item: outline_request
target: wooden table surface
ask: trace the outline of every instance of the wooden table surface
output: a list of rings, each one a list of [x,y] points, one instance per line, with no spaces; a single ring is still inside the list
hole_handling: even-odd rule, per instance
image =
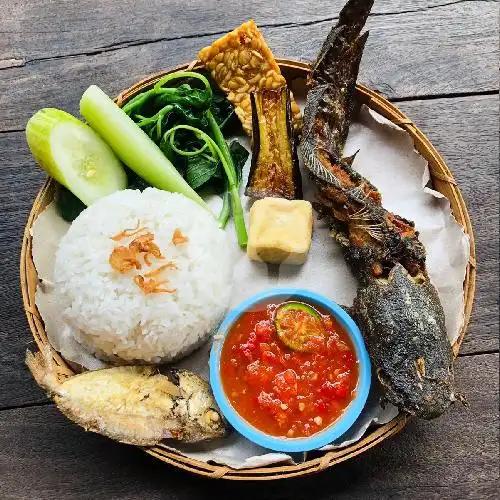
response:
[[[21,301],[18,267],[22,233],[32,202],[45,176],[30,157],[25,141],[24,130],[27,120],[39,107],[59,107],[75,114],[82,91],[94,82],[113,95],[145,75],[195,58],[196,51],[249,18],[255,18],[276,56],[312,61],[340,9],[342,0],[202,0],[123,0],[119,2],[46,0],[0,0],[0,202],[1,206],[0,251],[1,270],[0,295],[0,498],[169,498],[401,498],[493,498],[498,487],[498,5],[497,1],[439,0],[377,0],[367,24],[371,32],[358,79],[392,99],[425,132],[449,164],[464,194],[476,234],[478,277],[474,313],[456,365],[457,384],[469,399],[469,408],[457,405],[436,422],[412,421],[401,433],[360,457],[312,477],[264,484],[227,482],[200,478],[157,461],[138,450],[81,430],[63,417],[35,384],[23,364],[24,353],[31,340]]]

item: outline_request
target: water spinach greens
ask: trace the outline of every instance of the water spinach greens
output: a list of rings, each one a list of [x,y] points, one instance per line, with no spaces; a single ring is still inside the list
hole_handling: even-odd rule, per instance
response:
[[[239,244],[244,247],[247,242],[247,235],[239,191],[241,180],[241,171],[249,153],[236,140],[227,145],[222,131],[233,116],[233,107],[225,97],[213,89],[205,75],[192,71],[181,71],[164,76],[150,89],[140,93],[125,104],[122,109],[157,145],[183,176],[189,185],[196,190],[210,188],[223,195],[223,205],[219,218],[221,228],[225,226],[230,216],[233,217]]]

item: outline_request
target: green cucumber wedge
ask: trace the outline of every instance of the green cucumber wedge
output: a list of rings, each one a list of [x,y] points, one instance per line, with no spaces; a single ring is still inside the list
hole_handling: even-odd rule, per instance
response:
[[[123,163],[154,187],[167,191],[180,193],[208,209],[201,197],[192,189],[160,149],[136,123],[121,109],[96,85],[92,85],[84,93],[80,102],[80,112],[90,125],[110,146]]]
[[[28,145],[35,159],[48,174],[69,190],[86,205],[90,205],[99,199],[116,191],[125,189],[127,185],[127,178],[123,167],[119,160],[108,145],[87,125],[68,113],[54,108],[44,108],[31,117],[27,124],[26,135]]]

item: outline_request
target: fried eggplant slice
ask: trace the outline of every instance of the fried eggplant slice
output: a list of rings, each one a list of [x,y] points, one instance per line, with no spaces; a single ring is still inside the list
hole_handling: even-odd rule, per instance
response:
[[[253,133],[253,140],[252,163],[245,194],[253,198],[276,197],[288,199],[302,199],[302,183],[291,121],[290,95],[286,86],[275,89],[264,89],[251,94]]]
[[[86,430],[98,433],[120,442],[141,446],[152,446],[167,438],[189,443],[209,440],[224,436],[227,432],[227,425],[210,391],[208,383],[193,373],[186,370],[170,370],[162,374],[157,366],[123,366],[85,372],[63,380],[59,379],[52,364],[52,356],[49,350],[33,354],[27,350],[26,363],[38,384],[47,391],[63,414]]]

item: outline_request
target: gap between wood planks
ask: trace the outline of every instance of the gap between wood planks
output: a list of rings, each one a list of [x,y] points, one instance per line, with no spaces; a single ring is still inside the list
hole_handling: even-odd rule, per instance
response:
[[[29,59],[28,60],[15,58],[0,60],[0,71],[24,66],[42,61],[63,59],[73,57],[98,55],[104,53],[120,50],[125,48],[179,40],[193,39],[208,36],[221,36],[227,33],[227,30],[171,37],[160,37],[149,39],[128,40],[115,44],[111,44],[89,51],[78,52],[66,54]],[[369,14],[369,18],[388,16],[394,16],[411,13],[420,12],[447,7],[463,3],[482,2],[489,3],[496,2],[496,0],[455,0],[447,3],[391,12],[377,12]],[[258,26],[261,28],[270,28],[311,26],[328,22],[330,23],[337,20],[337,16],[299,22],[265,23]],[[406,98],[398,98],[403,100]]]
[[[452,99],[457,98],[464,98],[497,95],[499,91],[494,89],[485,91],[469,92],[446,93],[438,94],[430,94],[406,96],[400,97],[388,98],[389,102],[400,103],[422,100]],[[16,129],[0,130],[0,134],[21,133],[25,132],[25,128],[21,129]],[[382,96],[384,94],[379,92]],[[60,57],[66,57],[65,55]],[[377,89],[372,89],[377,91]]]
[[[486,350],[480,351],[459,353],[457,357],[459,358],[466,357],[477,356],[484,355],[495,354],[500,352],[499,349],[493,349],[489,350]]]
[[[474,92],[468,92],[446,93],[429,94],[406,96],[399,97],[387,98],[390,102],[398,103],[403,102],[407,102],[421,100],[446,99],[469,97],[481,96],[498,95],[498,89],[493,89],[491,90],[480,91]],[[373,90],[377,91],[377,89],[373,89]]]
[[[26,408],[49,406],[56,404],[50,399],[46,399],[45,401],[36,402],[0,407],[0,412],[12,410],[16,410]],[[486,356],[499,353],[499,349],[494,349],[490,350],[487,350],[468,353],[459,353],[457,358],[461,358],[477,356]],[[34,379],[32,383],[35,383]]]
[[[40,407],[52,405],[56,404],[50,399],[46,399],[48,400],[37,402],[22,404],[8,406],[0,407],[0,411],[16,410],[25,408]],[[34,380],[33,378],[33,383],[37,383]]]

